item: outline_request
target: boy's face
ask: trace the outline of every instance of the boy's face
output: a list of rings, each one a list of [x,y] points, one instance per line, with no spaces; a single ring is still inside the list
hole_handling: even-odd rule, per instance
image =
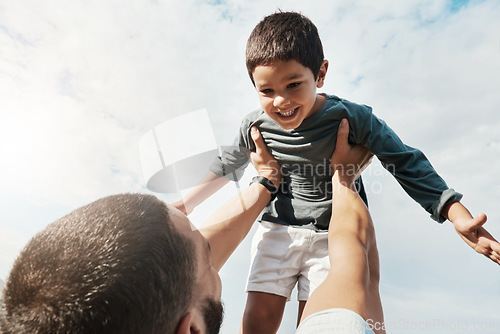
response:
[[[261,106],[269,117],[279,124],[282,128],[288,130],[297,128],[304,120],[312,115],[320,109],[324,103],[324,97],[316,94],[316,88],[322,88],[329,63],[325,60],[322,65],[317,78],[315,78],[311,70],[294,60],[288,61],[276,61],[268,65],[258,65],[252,73]]]

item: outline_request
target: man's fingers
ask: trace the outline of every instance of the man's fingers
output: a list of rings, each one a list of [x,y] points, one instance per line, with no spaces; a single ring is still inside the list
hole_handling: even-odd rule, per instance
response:
[[[254,141],[256,149],[256,153],[257,152],[261,151],[264,145],[265,148],[265,145],[262,139],[260,132],[256,126],[253,126],[251,129],[251,136],[253,141]]]
[[[336,147],[339,148],[345,147],[348,143],[349,125],[349,124],[348,120],[344,118],[340,123],[337,135],[337,143]]]

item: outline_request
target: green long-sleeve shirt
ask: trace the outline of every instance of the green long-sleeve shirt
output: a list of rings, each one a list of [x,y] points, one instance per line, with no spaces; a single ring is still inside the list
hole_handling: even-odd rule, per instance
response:
[[[445,182],[437,173],[421,151],[404,144],[392,129],[387,126],[385,122],[375,116],[370,107],[353,103],[332,95],[326,95],[326,102],[320,110],[310,117],[304,120],[298,128],[290,130],[283,129],[262,110],[255,111],[247,115],[241,123],[240,132],[232,146],[224,151],[221,157],[215,160],[210,168],[216,175],[240,178],[243,170],[249,163],[247,152],[254,148],[249,129],[254,125],[258,127],[270,152],[281,165],[283,178],[278,195],[263,211],[261,219],[276,223],[323,230],[328,229],[331,213],[331,200],[332,196],[330,159],[335,147],[338,127],[342,118],[347,118],[350,125],[349,140],[350,144],[360,144],[369,148],[401,185],[405,191],[439,222],[446,220],[440,212],[447,203],[461,200],[462,195],[449,188]]]

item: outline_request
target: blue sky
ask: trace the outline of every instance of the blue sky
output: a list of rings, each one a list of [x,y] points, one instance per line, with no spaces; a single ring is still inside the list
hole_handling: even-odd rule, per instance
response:
[[[500,89],[499,2],[494,0],[478,1],[414,0],[340,1],[186,1],[126,2],[116,1],[52,2],[0,0],[0,199],[0,278],[5,278],[16,255],[31,236],[56,219],[75,208],[106,195],[124,192],[147,192],[139,158],[139,139],[151,128],[173,117],[207,107],[218,145],[230,145],[244,115],[259,106],[244,65],[244,47],[250,31],[262,17],[278,9],[301,11],[312,19],[318,27],[330,66],[323,91],[368,105],[396,131],[407,144],[421,148],[449,185],[464,194],[464,202],[474,215],[483,211],[488,214],[487,229],[500,239],[500,183],[495,179],[500,163]],[[375,222],[382,267],[381,293],[387,322],[392,325],[392,333],[496,333],[500,332],[500,273],[497,266],[473,252],[459,239],[450,223],[438,224],[403,192],[397,183],[375,161],[364,177],[367,184],[370,207]],[[236,333],[245,300],[244,288],[249,261],[249,237],[222,271],[227,313],[223,333]],[[190,218],[198,223],[237,191],[235,185],[230,185],[197,209]],[[289,302],[280,333],[290,333],[295,324],[296,302]],[[240,183],[244,188],[252,174],[251,168]],[[163,200],[172,201],[176,196],[159,195]]]
[[[452,12],[455,12],[459,10],[465,6],[471,1],[468,0],[451,0],[450,3],[450,8]]]

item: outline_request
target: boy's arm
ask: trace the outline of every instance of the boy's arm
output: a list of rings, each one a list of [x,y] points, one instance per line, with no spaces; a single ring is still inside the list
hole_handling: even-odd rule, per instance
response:
[[[442,214],[453,223],[456,231],[465,242],[477,252],[489,258],[496,263],[500,265],[500,243],[482,226],[486,223],[487,217],[483,212],[474,218],[467,209],[466,207],[459,202],[455,202],[447,205],[443,210]]]
[[[232,146],[225,147],[221,156],[214,160],[207,173],[197,186],[192,189],[183,199],[171,204],[185,214],[188,215],[200,204],[219,190],[231,180],[236,181],[240,179],[245,169],[249,162],[249,151],[248,146],[250,146],[248,135],[249,121],[248,115],[241,123],[239,134],[235,139]]]
[[[259,183],[252,183],[249,187],[239,194],[235,196],[228,202],[220,208],[204,222],[200,231],[208,241],[210,245],[213,265],[219,271],[221,268],[239,244],[246,236],[261,212],[269,202],[271,198],[271,193],[266,187]],[[267,150],[263,139],[258,130],[254,127],[251,134],[253,140],[257,151],[250,153],[250,158],[259,176],[263,176],[272,182],[277,189],[281,181],[280,167],[278,163]]]
[[[405,145],[397,135],[384,122],[373,115],[370,111],[363,110],[353,114],[354,134],[354,142],[365,145],[377,156],[384,166],[396,179],[407,193],[431,214],[431,217],[439,222],[444,222],[447,218],[453,223],[458,234],[475,250],[500,264],[500,245],[482,226],[486,221],[486,215],[480,214],[475,220],[466,208],[459,202],[462,195],[449,188],[443,179],[439,176],[423,153],[419,150]]]
[[[189,215],[194,209],[196,207],[219,190],[230,181],[224,177],[219,176],[211,171],[209,171],[200,182],[200,183],[191,190],[185,197],[180,200],[171,204],[178,209],[186,215]]]
[[[442,214],[442,209],[446,204],[460,200],[462,195],[449,188],[444,180],[440,177],[424,154],[419,150],[404,144],[397,134],[382,120],[376,117],[369,107],[358,106],[350,109],[350,138],[353,144],[360,144],[369,148],[372,153],[376,155],[383,165],[395,178],[405,191],[429,213],[433,219],[441,223],[447,220]]]

